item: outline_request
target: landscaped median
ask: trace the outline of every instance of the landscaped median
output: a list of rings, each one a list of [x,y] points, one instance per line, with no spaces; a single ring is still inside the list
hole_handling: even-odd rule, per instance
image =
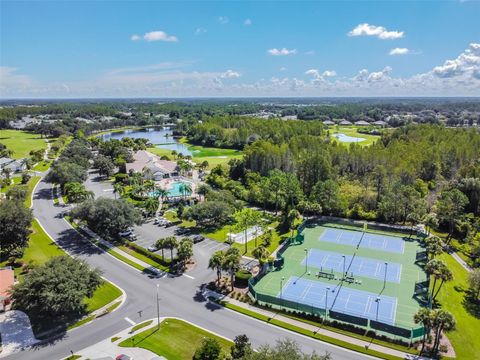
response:
[[[227,301],[217,301],[210,297],[209,299],[229,309],[254,318],[256,319],[282,328],[291,331],[331,344],[365,354],[388,360],[395,360],[404,359],[404,355],[402,357],[382,352],[375,350],[349,342],[337,339],[323,334],[318,331],[314,332],[305,328],[298,326],[276,319],[275,316],[268,316],[234,304]],[[406,352],[403,350],[397,350],[392,347],[391,352],[393,353]],[[386,349],[387,352],[390,352],[390,349]]]

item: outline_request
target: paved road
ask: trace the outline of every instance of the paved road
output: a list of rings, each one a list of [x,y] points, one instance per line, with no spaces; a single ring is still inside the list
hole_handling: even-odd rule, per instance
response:
[[[156,286],[159,285],[160,299],[160,315],[180,317],[230,338],[243,333],[247,334],[255,347],[265,343],[274,344],[277,339],[288,337],[297,341],[304,351],[322,353],[329,351],[335,360],[342,359],[348,360],[372,358],[308,338],[264,323],[218,306],[205,300],[201,294],[200,287],[214,277],[214,273],[207,269],[208,256],[211,252],[207,246],[195,246],[194,250],[198,265],[185,276],[174,277],[169,275],[159,279],[152,279],[87,243],[62,219],[61,213],[65,209],[53,205],[50,185],[43,180],[39,184],[34,195],[34,214],[49,234],[65,249],[74,256],[85,260],[93,266],[100,268],[106,278],[123,288],[127,295],[125,303],[115,312],[98,319],[87,325],[66,333],[61,339],[43,344],[16,354],[10,355],[6,359],[24,359],[29,360],[60,359],[69,355],[71,350],[75,352],[92,345],[130,326],[127,318],[136,322],[156,317]]]

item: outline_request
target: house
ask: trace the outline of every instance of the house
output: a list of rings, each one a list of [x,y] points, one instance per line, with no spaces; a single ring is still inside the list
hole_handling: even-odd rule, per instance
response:
[[[157,156],[149,152],[144,150],[140,150],[133,155],[134,161],[126,164],[126,168],[127,172],[145,172],[147,168],[152,175],[154,180],[158,181],[165,178],[169,178],[174,177],[179,175],[179,171],[177,163],[173,161],[166,160],[162,160]]]
[[[338,124],[346,126],[352,125],[352,122],[351,122],[347,120],[343,120]]]
[[[10,169],[10,172],[13,173],[20,172],[26,170],[26,164],[24,160],[22,159],[16,160],[6,157],[2,157],[4,158],[0,158],[0,170],[2,173],[4,169]]]
[[[11,297],[10,290],[13,285],[15,281],[14,272],[9,266],[4,268],[0,268],[0,312],[6,311],[7,306],[11,303]]]
[[[371,124],[378,126],[385,126],[388,124],[385,121],[379,120],[374,122]]]
[[[330,126],[331,125],[335,125],[335,122],[334,122],[330,120],[327,120],[322,122],[324,123],[322,124]]]
[[[363,120],[362,120],[355,122],[355,125],[358,126],[369,126],[371,125],[367,122]]]

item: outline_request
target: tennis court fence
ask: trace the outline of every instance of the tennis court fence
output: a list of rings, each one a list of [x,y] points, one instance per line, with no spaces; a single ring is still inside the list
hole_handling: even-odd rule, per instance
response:
[[[344,323],[365,328],[366,330],[370,329],[379,331],[389,337],[395,339],[398,337],[415,341],[424,335],[424,327],[411,328],[383,323],[383,322],[362,317],[344,312],[328,310],[328,319],[335,320]],[[319,317],[325,317],[325,308],[320,308],[312,304],[310,305],[257,292],[254,287],[258,279],[252,278],[248,282],[250,294],[255,301],[260,305],[287,311],[293,311]]]

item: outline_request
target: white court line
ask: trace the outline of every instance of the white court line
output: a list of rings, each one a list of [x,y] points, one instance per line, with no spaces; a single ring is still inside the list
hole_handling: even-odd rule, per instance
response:
[[[351,295],[352,294],[349,294],[347,299],[344,305],[345,310],[349,309],[348,308],[347,305],[350,299]]]
[[[394,323],[395,323],[396,313],[397,306],[398,302],[396,298],[395,301],[395,305],[392,307],[390,308],[392,309],[391,318],[393,322]]]
[[[136,323],[134,321],[127,317],[123,318],[132,325],[136,325]]]
[[[312,288],[312,283],[309,283],[307,287],[306,287],[302,293],[302,294],[300,298],[302,300],[304,300],[306,296],[310,290],[311,286]]]
[[[400,269],[398,270],[398,274],[397,279],[399,284],[401,281],[401,277],[403,264],[400,263],[399,266],[400,267],[396,269]]]
[[[339,240],[341,236],[343,233],[342,229],[341,231],[340,229],[339,233],[338,237],[337,235],[336,243],[339,243]]]
[[[363,315],[365,315],[370,312],[370,310],[372,302],[372,297],[369,295],[368,294],[367,302],[365,306],[364,312]]]

